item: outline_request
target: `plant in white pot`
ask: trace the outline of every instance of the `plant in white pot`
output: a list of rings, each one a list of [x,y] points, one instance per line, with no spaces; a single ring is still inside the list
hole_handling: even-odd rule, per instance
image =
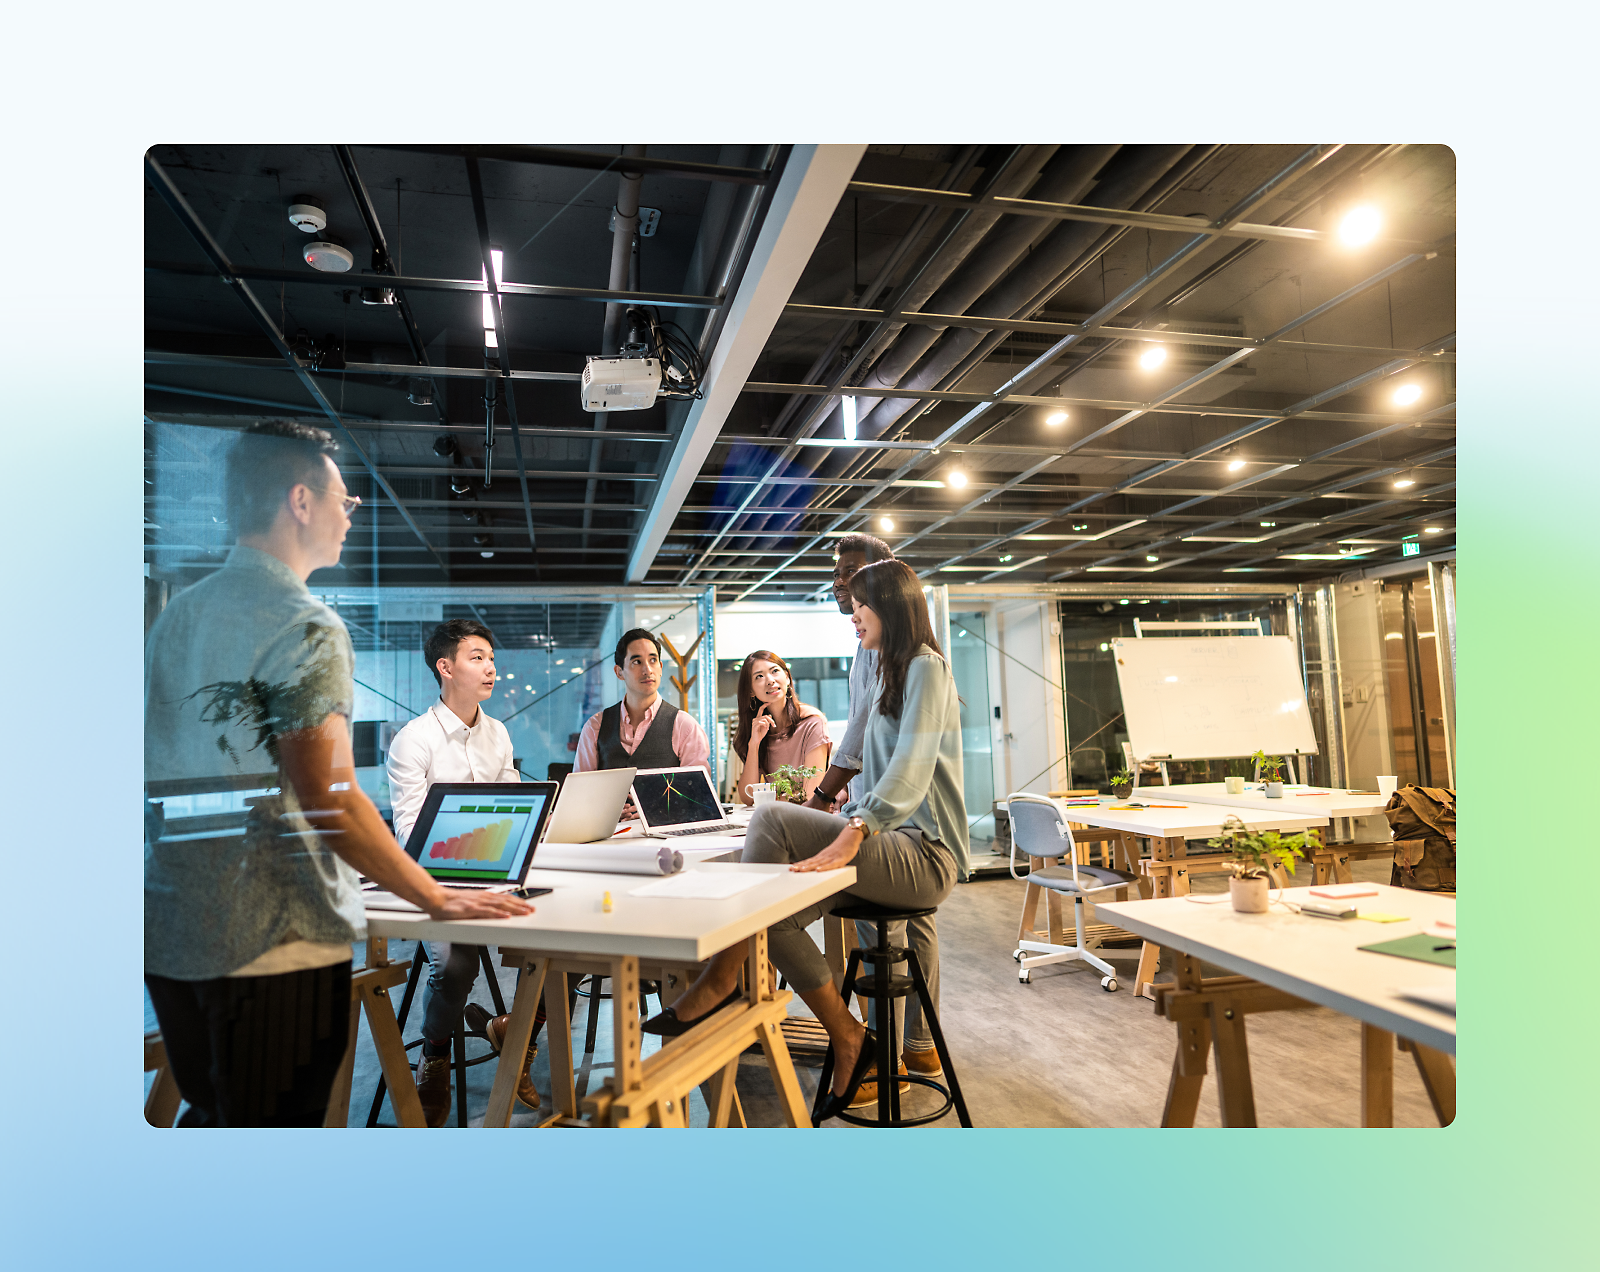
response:
[[[1294,861],[1305,859],[1307,847],[1318,847],[1321,841],[1319,831],[1309,830],[1286,836],[1274,831],[1251,831],[1239,817],[1230,816],[1224,824],[1221,836],[1207,841],[1209,846],[1232,854],[1238,860],[1228,863],[1230,896],[1233,909],[1245,913],[1266,913],[1269,903],[1270,867],[1275,865],[1292,872]]]
[[[1283,772],[1284,762],[1281,757],[1269,756],[1259,749],[1251,758],[1255,761],[1258,778],[1264,782],[1266,798],[1283,798]]]

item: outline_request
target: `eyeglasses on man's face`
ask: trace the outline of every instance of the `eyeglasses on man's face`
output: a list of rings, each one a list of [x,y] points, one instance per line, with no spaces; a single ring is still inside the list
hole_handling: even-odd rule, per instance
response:
[[[362,501],[360,497],[344,495],[346,496],[335,496],[340,500],[344,514],[349,517],[357,507],[361,505]],[[308,487],[323,493],[334,493],[327,487]]]

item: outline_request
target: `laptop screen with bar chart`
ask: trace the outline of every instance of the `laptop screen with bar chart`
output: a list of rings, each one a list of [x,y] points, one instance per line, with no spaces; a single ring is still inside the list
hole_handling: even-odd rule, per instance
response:
[[[433,783],[407,841],[406,851],[440,883],[492,885],[523,883],[555,798],[555,783]]]

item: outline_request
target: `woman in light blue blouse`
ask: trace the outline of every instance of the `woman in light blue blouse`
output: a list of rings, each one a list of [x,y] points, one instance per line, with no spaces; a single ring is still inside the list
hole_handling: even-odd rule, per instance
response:
[[[786,863],[797,873],[855,865],[858,880],[845,896],[890,907],[920,909],[937,907],[969,867],[958,698],[951,672],[933,632],[920,580],[905,563],[892,559],[865,566],[852,578],[853,619],[863,649],[878,651],[878,681],[867,724],[860,789],[867,793],[836,814],[780,803],[757,808],[747,833],[743,861]],[[827,963],[804,929],[839,901],[834,898],[793,915],[769,929],[770,958],[829,1033],[835,1059],[832,1100],[825,1118],[847,1107],[869,1069],[875,1044],[835,989]],[[648,1032],[679,1034],[738,995],[737,976],[746,951],[742,944],[721,952],[677,1003],[644,1025]],[[931,917],[908,923],[909,939],[937,1004],[938,940]]]

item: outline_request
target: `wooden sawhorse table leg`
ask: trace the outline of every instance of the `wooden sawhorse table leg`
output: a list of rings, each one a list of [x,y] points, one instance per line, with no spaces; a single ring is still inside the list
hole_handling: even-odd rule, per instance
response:
[[[1175,954],[1175,982],[1155,986],[1157,1012],[1173,1020],[1177,1028],[1177,1047],[1161,1124],[1165,1127],[1193,1127],[1205,1073],[1207,1047],[1216,1055],[1220,1117],[1225,1127],[1253,1127],[1257,1125],[1245,1027],[1247,1013],[1311,1008],[1314,1004],[1241,976],[1202,979],[1200,960],[1191,954]]]
[[[1451,1125],[1455,1116],[1455,1064],[1452,1056],[1363,1022],[1361,1041],[1362,1069],[1362,1127],[1393,1127],[1393,1069],[1395,1049],[1412,1053],[1424,1086],[1441,1127]]]
[[[401,1034],[387,989],[405,981],[411,962],[391,963],[388,959],[386,938],[369,937],[366,943],[366,965],[352,975],[348,1043],[345,1057],[334,1083],[323,1127],[346,1127],[348,1119],[359,1016],[364,1009],[398,1125],[425,1129],[426,1123]]]

